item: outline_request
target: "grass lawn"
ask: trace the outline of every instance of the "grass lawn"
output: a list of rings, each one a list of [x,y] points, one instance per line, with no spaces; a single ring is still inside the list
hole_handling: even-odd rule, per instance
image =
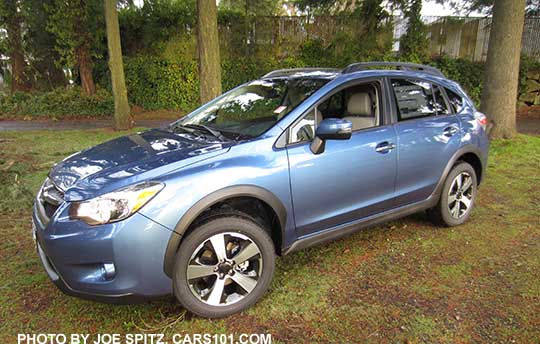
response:
[[[421,214],[364,230],[350,237],[287,256],[279,259],[272,287],[262,301],[246,312],[220,320],[206,320],[191,316],[172,300],[163,300],[141,305],[118,306],[95,303],[65,296],[49,281],[35,252],[31,235],[30,215],[32,199],[53,163],[74,152],[118,135],[108,130],[93,131],[33,132],[0,132],[0,291],[0,343],[16,343],[17,333],[120,333],[146,331],[162,333],[272,333],[274,342],[437,342],[509,342],[528,343],[540,341],[540,137],[520,135],[515,141],[500,141],[492,144],[488,173],[480,190],[477,205],[469,222],[458,228],[436,228]]]

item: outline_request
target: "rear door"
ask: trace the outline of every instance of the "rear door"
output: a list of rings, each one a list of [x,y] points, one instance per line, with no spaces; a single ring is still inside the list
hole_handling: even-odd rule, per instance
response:
[[[462,132],[459,117],[452,113],[443,89],[437,85],[421,79],[399,78],[389,78],[390,84],[394,93],[397,117],[397,122],[395,126],[398,139],[398,168],[396,186],[396,205],[400,206],[424,200],[432,194],[447,164],[455,152],[459,149]]]

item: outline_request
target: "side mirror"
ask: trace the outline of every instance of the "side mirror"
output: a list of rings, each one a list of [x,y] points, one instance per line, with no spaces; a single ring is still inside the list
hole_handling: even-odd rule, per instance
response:
[[[319,154],[323,152],[325,147],[325,140],[346,140],[350,138],[352,134],[352,123],[347,120],[335,118],[329,118],[323,120],[319,125],[316,130],[315,137],[311,145],[311,151],[315,154]]]

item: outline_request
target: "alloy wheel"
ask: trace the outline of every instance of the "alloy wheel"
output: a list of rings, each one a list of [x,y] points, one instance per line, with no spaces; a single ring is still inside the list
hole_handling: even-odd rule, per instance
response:
[[[473,179],[468,172],[462,172],[455,177],[448,192],[448,200],[447,205],[451,215],[453,218],[458,219],[466,215],[471,208],[472,204],[473,196]]]
[[[191,291],[196,298],[205,303],[212,306],[227,306],[239,301],[248,295],[256,286],[262,273],[263,263],[261,251],[255,242],[245,235],[233,232],[225,232],[213,235],[197,247],[191,256],[186,271],[188,283]]]

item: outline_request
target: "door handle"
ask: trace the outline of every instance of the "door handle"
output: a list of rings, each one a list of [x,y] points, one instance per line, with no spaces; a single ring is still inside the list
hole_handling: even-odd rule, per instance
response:
[[[386,141],[378,144],[375,149],[376,152],[384,154],[389,152],[395,148],[396,148],[396,144],[392,143]]]
[[[450,127],[446,127],[443,131],[444,136],[451,137],[456,134],[459,130],[457,127],[453,126],[448,126]]]

